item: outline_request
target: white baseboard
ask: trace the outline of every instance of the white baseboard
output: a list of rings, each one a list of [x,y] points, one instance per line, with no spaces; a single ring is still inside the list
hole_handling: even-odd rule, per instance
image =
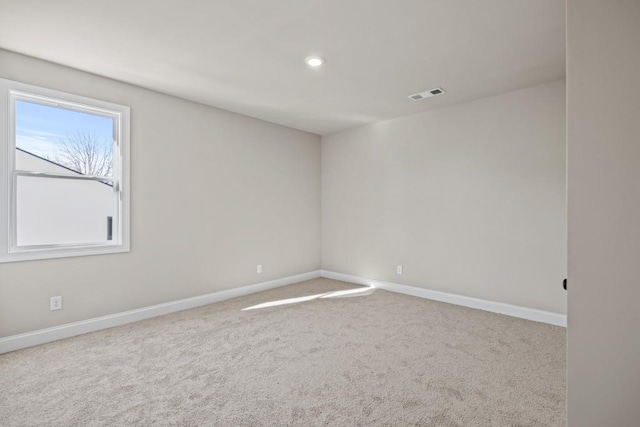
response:
[[[99,317],[26,333],[0,338],[0,354],[108,328],[222,301],[312,279],[322,277],[373,287],[389,291],[507,315],[560,326],[566,326],[567,320],[565,315],[524,307],[431,290],[388,282],[380,281],[324,270],[319,270],[293,276],[203,295]]]
[[[443,302],[468,307],[492,312],[539,322],[566,327],[567,323],[567,319],[566,315],[525,307],[508,304],[437,291],[405,285],[363,278],[355,276],[323,270],[321,270],[321,276],[327,278],[369,286],[389,291]]]
[[[179,300],[99,317],[26,333],[0,338],[0,354],[41,344],[130,323],[141,320],[205,305],[263,291],[320,277],[322,272],[319,270],[246,286]]]

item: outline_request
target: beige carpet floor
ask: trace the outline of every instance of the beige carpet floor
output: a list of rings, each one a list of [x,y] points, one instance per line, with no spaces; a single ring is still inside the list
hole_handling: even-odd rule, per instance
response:
[[[267,426],[289,425],[374,426],[564,426],[565,413],[565,332],[563,328],[378,290],[364,291],[355,285],[326,279],[318,279],[7,354],[0,356],[0,424],[4,426]]]

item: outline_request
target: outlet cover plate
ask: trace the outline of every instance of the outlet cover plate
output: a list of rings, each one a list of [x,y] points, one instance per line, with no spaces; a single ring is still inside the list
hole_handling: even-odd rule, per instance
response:
[[[50,309],[51,311],[60,310],[62,309],[62,296],[55,296],[50,298]]]

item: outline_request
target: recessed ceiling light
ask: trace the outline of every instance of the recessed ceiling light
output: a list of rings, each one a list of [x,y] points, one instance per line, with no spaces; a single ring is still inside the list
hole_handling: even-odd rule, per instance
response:
[[[310,66],[315,68],[319,67],[324,63],[324,59],[322,57],[318,56],[310,56],[305,59],[306,64]]]

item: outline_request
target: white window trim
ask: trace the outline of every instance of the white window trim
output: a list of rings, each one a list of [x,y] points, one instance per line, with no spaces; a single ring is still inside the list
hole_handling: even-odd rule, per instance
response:
[[[7,262],[130,252],[130,160],[129,142],[130,138],[130,108],[125,106],[67,93],[4,79],[0,79],[0,154],[0,263]],[[115,131],[118,137],[119,150],[114,154],[113,180],[120,197],[116,230],[114,226],[114,240],[110,242],[90,242],[79,244],[44,245],[24,247],[17,247],[15,243],[15,185],[14,180],[15,142],[15,120],[13,116],[15,112],[15,99],[31,99],[41,103],[51,103],[86,111],[118,118],[119,127]],[[47,173],[17,172],[21,175],[34,176],[47,176]],[[75,177],[75,179],[97,180],[96,177]]]

